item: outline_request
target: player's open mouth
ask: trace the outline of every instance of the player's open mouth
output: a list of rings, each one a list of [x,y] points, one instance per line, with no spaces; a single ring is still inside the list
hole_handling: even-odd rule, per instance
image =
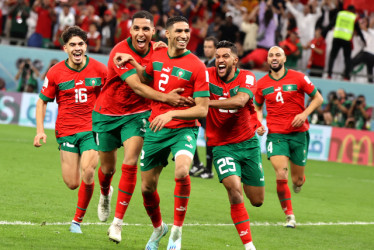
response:
[[[186,40],[177,40],[178,44],[181,46],[186,46],[187,42]]]
[[[272,66],[278,66],[279,62],[278,64],[278,61],[274,61],[270,64],[272,64]]]
[[[222,65],[218,65],[218,72],[221,73],[225,73],[226,69],[226,65],[220,64]]]
[[[144,48],[146,44],[146,39],[137,39],[137,44],[139,48]]]
[[[82,53],[80,52],[77,52],[73,53],[73,56],[75,60],[81,60],[82,56]]]

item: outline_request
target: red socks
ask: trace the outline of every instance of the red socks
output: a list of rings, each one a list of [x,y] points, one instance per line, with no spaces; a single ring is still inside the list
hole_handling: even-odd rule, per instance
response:
[[[85,184],[82,180],[78,193],[78,199],[76,211],[74,219],[74,221],[81,223],[82,221],[85,214],[93,193],[94,187],[94,183],[90,184]]]
[[[98,171],[98,176],[101,189],[101,195],[102,193],[105,197],[106,196],[108,195],[110,190],[110,185],[113,177],[113,173],[112,175],[107,175],[102,172],[101,167],[100,167]]]
[[[187,177],[179,178],[180,179],[175,178],[176,186],[175,185],[174,196],[174,225],[177,226],[182,226],[184,221],[187,209],[191,188],[190,176],[185,176]]]
[[[285,214],[288,215],[293,214],[293,212],[291,200],[291,193],[287,182],[289,181],[287,180],[277,180],[277,191],[278,197],[280,201],[281,206]]]
[[[159,205],[160,201],[160,199],[157,190],[153,193],[142,193],[143,196],[144,206],[152,222],[154,228],[161,226],[162,221],[160,209]]]
[[[130,165],[122,164],[122,173],[119,184],[118,196],[117,200],[115,213],[115,217],[122,220],[127,209],[133,194],[136,185],[137,179],[137,167],[135,164],[134,166]]]
[[[243,202],[239,204],[231,204],[231,217],[243,244],[246,244],[252,241],[252,238],[250,228],[250,222],[248,214]]]

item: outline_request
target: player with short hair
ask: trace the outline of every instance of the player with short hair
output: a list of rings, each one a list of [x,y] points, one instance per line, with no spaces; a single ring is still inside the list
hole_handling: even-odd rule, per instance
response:
[[[286,60],[285,54],[282,48],[275,46],[268,50],[267,62],[270,66],[270,72],[257,82],[257,90],[255,96],[255,103],[262,115],[263,102],[266,104],[268,133],[266,145],[267,149],[267,156],[271,163],[276,173],[277,191],[281,206],[286,216],[286,220],[285,227],[296,228],[296,222],[292,207],[290,190],[288,186],[289,164],[290,161],[291,176],[293,184],[293,189],[295,193],[300,192],[301,188],[305,181],[305,176],[304,174],[308,151],[309,139],[309,129],[308,116],[323,103],[323,99],[321,95],[307,76],[300,72],[285,68],[284,64]],[[311,103],[305,109],[305,93],[309,95],[312,99]],[[265,131],[263,126],[257,129],[258,135],[263,135]]]
[[[245,249],[255,249],[252,240],[249,217],[246,209],[244,205],[241,182],[243,183],[244,192],[253,206],[258,207],[262,205],[265,191],[264,186],[265,185],[261,159],[261,152],[258,139],[255,133],[256,127],[261,125],[258,120],[252,99],[256,90],[256,82],[254,74],[250,71],[237,68],[238,58],[236,45],[228,41],[219,41],[215,55],[216,59],[216,67],[208,68],[210,85],[210,95],[209,110],[207,118],[207,144],[213,148],[213,161],[219,180],[226,188],[231,206],[231,217],[241,239]]]
[[[198,128],[198,123],[196,119],[206,117],[208,110],[209,93],[208,76],[205,66],[198,57],[193,54],[186,48],[191,35],[188,20],[182,16],[175,16],[167,20],[165,34],[168,40],[168,48],[163,48],[155,51],[145,69],[130,57],[127,59],[135,66],[142,81],[153,81],[152,87],[156,90],[166,94],[175,88],[184,88],[182,95],[186,97],[193,96],[196,105],[191,107],[174,107],[158,101],[151,101],[152,112],[149,119],[150,125],[147,129],[145,136],[141,159],[142,190],[144,205],[154,227],[154,231],[146,245],[146,249],[158,249],[160,239],[168,233],[168,227],[162,220],[160,209],[160,200],[157,190],[158,182],[162,169],[168,165],[168,159],[170,152],[174,155],[175,163],[174,216],[174,221],[167,249],[181,249],[182,235],[182,227],[187,209],[191,186],[190,178],[188,174],[196,147]]]
[[[124,147],[124,157],[121,168],[122,172],[118,192],[115,215],[112,223],[108,230],[109,239],[118,243],[122,240],[121,235],[124,214],[129,204],[137,182],[137,161],[143,145],[143,139],[147,120],[150,114],[149,102],[144,97],[166,102],[172,105],[181,104],[186,98],[176,94],[183,89],[177,89],[167,94],[159,92],[140,82],[135,68],[130,64],[118,66],[114,63],[113,59],[118,52],[131,54],[136,61],[143,65],[147,64],[153,52],[154,43],[150,41],[155,31],[152,14],[146,11],[139,11],[132,16],[132,25],[130,31],[131,37],[117,44],[110,53],[108,64],[108,78],[96,103],[93,113],[93,130],[96,134],[96,140],[99,152],[101,164],[98,173],[101,189],[98,211],[98,216],[101,221],[106,221],[110,213],[110,202],[113,190],[111,182],[115,169],[117,154],[117,148]]]
[[[34,147],[41,147],[40,140],[46,143],[47,137],[45,133],[43,124],[46,112],[47,102],[52,102],[55,98],[58,105],[58,114],[56,122],[55,134],[59,145],[63,180],[68,187],[73,190],[80,186],[78,193],[78,201],[75,216],[70,227],[70,231],[74,233],[82,233],[80,226],[92,196],[94,188],[94,175],[98,160],[97,146],[94,140],[92,129],[92,112],[94,104],[106,79],[107,69],[105,65],[85,55],[87,48],[87,33],[76,26],[71,26],[62,33],[62,39],[64,43],[63,49],[68,55],[68,59],[58,63],[51,68],[46,75],[40,95],[36,105],[36,117],[37,133],[34,139]]]

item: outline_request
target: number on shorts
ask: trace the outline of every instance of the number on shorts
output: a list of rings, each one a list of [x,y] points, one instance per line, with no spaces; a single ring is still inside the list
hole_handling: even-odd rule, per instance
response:
[[[268,147],[267,148],[268,152],[272,153],[273,151],[273,147],[272,142],[269,142]]]
[[[282,96],[282,92],[277,92],[276,99],[277,103],[278,102],[284,103],[284,100]]]
[[[160,75],[161,79],[159,81],[159,88],[161,91],[165,91],[165,88],[161,86],[163,85],[161,84],[166,84],[168,83],[169,77],[168,75],[163,73],[163,74]],[[165,79],[162,79],[163,78]]]
[[[219,165],[218,167],[220,174],[224,174],[230,171],[231,172],[235,172],[236,170],[235,163],[233,162],[233,158],[229,157],[225,157],[218,160],[217,162]],[[230,167],[231,165],[231,169]]]

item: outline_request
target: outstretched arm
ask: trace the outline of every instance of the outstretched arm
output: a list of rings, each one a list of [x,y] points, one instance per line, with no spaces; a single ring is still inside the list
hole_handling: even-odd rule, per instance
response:
[[[323,102],[323,98],[321,94],[317,91],[315,95],[312,98],[312,100],[308,107],[301,113],[295,116],[295,117],[291,124],[294,127],[299,127],[303,125],[305,121],[312,112],[320,106],[321,106]]]
[[[226,98],[228,99],[214,100],[209,100],[209,107],[215,108],[226,109],[236,109],[244,107],[250,98],[249,94],[248,94],[244,92],[238,92],[234,97]]]

